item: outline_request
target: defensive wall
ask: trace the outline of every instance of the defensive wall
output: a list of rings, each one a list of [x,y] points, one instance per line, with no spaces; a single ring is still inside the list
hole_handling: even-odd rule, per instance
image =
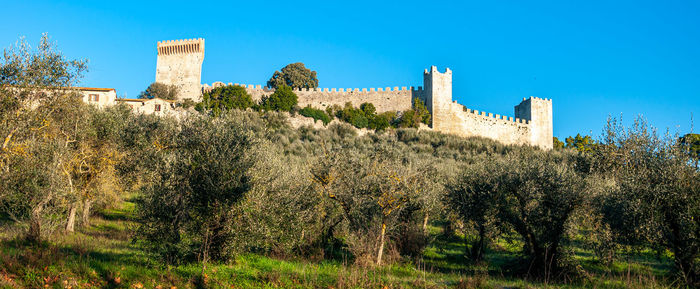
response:
[[[378,112],[397,111],[404,111],[412,108],[412,103],[413,99],[418,98],[423,99],[423,91],[422,87],[404,87],[365,88],[295,88],[294,91],[298,98],[298,106],[303,107],[309,105],[315,108],[323,109],[335,105],[344,106],[346,102],[351,102],[354,106],[358,106],[363,103],[372,103]],[[244,87],[251,96],[254,101],[260,101],[263,96],[268,96],[274,93],[274,89],[270,89],[259,85],[247,85],[245,84],[216,82],[211,85],[205,84],[202,87],[202,91],[206,93],[217,87],[228,85],[235,85]]]
[[[515,107],[513,117],[489,113],[466,107],[452,100],[452,71],[448,68],[443,72],[438,71],[437,67],[432,66],[424,71],[423,86],[412,86],[377,88],[327,88],[295,89],[300,107],[310,106],[320,109],[335,105],[342,106],[349,101],[356,106],[366,102],[374,104],[377,112],[396,111],[404,111],[412,108],[414,98],[423,100],[432,116],[431,124],[432,130],[463,136],[478,136],[490,138],[506,144],[526,144],[548,149],[552,149],[553,124],[551,99],[546,99],[534,97],[526,98]],[[156,82],[177,85],[181,90],[179,100],[187,98],[199,101],[202,95],[217,87],[228,85],[238,85],[244,87],[256,102],[264,97],[273,94],[274,90],[258,85],[217,82],[201,85],[201,67],[204,56],[204,39],[195,39],[158,42],[158,59],[156,77]]]

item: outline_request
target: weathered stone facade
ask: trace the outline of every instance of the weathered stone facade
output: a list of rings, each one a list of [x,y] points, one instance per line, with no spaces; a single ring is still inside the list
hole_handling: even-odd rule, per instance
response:
[[[102,88],[80,87],[75,88],[80,92],[83,101],[96,106],[102,108],[113,105],[113,104],[117,98],[116,90],[112,88]]]
[[[134,113],[139,114],[154,114],[160,116],[171,115],[177,113],[174,101],[157,98],[153,98],[151,99],[118,99],[115,101],[123,103],[127,105],[131,108]]]
[[[294,89],[295,94],[298,96],[298,106],[303,107],[309,105],[316,108],[324,109],[330,106],[337,105],[344,106],[345,103],[350,102],[356,106],[366,102],[373,104],[378,112],[395,111],[403,111],[412,108],[412,100],[416,98],[423,98],[423,91],[422,87],[405,87],[368,88],[324,88]],[[268,96],[274,93],[274,89],[269,89],[260,85],[250,85],[234,83],[227,84],[230,85],[243,86],[251,96],[254,101],[260,101],[264,96]],[[209,92],[214,88],[227,85],[222,82],[216,82],[211,85],[205,84],[201,87],[203,92]]]
[[[156,76],[155,81],[166,84],[175,85],[180,89],[178,99],[187,99],[198,100],[201,96],[201,69],[204,57],[204,39],[200,38],[199,39],[177,40],[157,42],[157,57]]]
[[[552,104],[551,99],[545,99],[534,97],[526,98],[514,108],[514,118],[486,112],[470,109],[452,100],[452,71],[448,68],[444,73],[440,73],[434,65],[429,69],[424,71],[425,98],[426,104],[432,116],[432,126],[434,130],[464,136],[478,136],[490,138],[508,144],[526,144],[540,147],[546,149],[550,149],[554,146],[552,142],[553,132]]]
[[[411,108],[413,100],[417,98],[423,100],[432,116],[431,126],[433,130],[463,136],[479,136],[494,139],[506,144],[526,144],[548,149],[552,148],[553,127],[552,122],[552,100],[534,97],[524,98],[522,102],[515,107],[514,118],[467,108],[452,99],[452,71],[448,68],[444,73],[438,72],[437,67],[433,66],[424,71],[424,87],[406,87],[358,89],[331,88],[295,89],[300,107],[308,105],[317,108],[324,109],[329,106],[340,105],[350,102],[357,106],[365,102],[374,104],[378,112],[393,111],[404,111]],[[211,86],[207,84],[202,85],[202,91],[207,92],[217,87],[228,85],[238,85],[244,87],[254,100],[258,101],[264,96],[272,94],[275,90],[266,88],[261,85],[251,85],[232,83],[215,82]]]

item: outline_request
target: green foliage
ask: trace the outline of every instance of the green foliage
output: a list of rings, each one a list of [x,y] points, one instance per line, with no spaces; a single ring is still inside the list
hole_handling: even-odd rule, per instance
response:
[[[195,109],[201,112],[208,111],[215,115],[220,115],[224,110],[239,109],[244,110],[253,106],[253,101],[250,95],[247,93],[246,89],[240,86],[223,86],[215,88],[211,92],[204,93],[202,101],[195,106]]]
[[[593,140],[591,136],[585,135],[587,136],[582,136],[578,134],[574,137],[567,137],[565,140],[566,144],[565,145],[566,148],[571,148],[575,149],[580,152],[585,153],[589,153],[597,149],[598,144]]]
[[[313,108],[309,105],[300,110],[299,113],[304,116],[313,118],[315,120],[321,120],[325,126],[326,125],[331,122],[331,120],[330,116],[325,112],[322,110],[317,109]]]
[[[357,128],[367,128],[369,124],[369,119],[365,113],[362,109],[353,107],[352,102],[347,102],[343,108],[343,109],[335,113],[337,118],[350,124]]]
[[[696,164],[696,168],[698,166],[698,162],[700,159],[700,134],[691,134],[689,133],[680,138],[679,141],[682,145],[686,146],[688,152],[691,157],[695,159]]]
[[[67,203],[71,203],[80,192],[73,190],[73,180],[80,179],[83,174],[75,174],[74,160],[92,155],[93,150],[86,144],[92,128],[87,121],[90,117],[89,110],[69,88],[77,83],[86,69],[86,60],[67,60],[50,42],[48,36],[44,34],[35,52],[23,39],[16,46],[5,50],[0,67],[0,145],[0,214],[6,216],[26,230],[25,236],[29,241],[38,242],[58,228],[68,214]],[[89,167],[82,170],[95,173]],[[88,161],[85,166],[93,164]],[[10,85],[14,89],[6,89]]]
[[[596,157],[596,169],[615,178],[615,183],[598,200],[605,222],[610,225],[616,241],[626,245],[650,246],[666,248],[673,252],[677,270],[684,283],[692,287],[700,284],[700,223],[697,218],[700,214],[700,173],[693,163],[692,156],[687,153],[687,146],[670,137],[662,138],[641,118],[636,120],[633,126],[627,130],[616,119],[609,120],[605,136]]]
[[[503,174],[504,163],[481,160],[481,161],[465,169],[458,178],[457,181],[448,185],[447,190],[446,201],[448,205],[461,219],[466,224],[474,228],[477,232],[477,236],[471,243],[471,250],[467,253],[471,259],[476,262],[481,261],[484,257],[486,248],[491,239],[494,237],[492,233],[496,230],[498,220],[497,217],[499,201],[501,196],[499,176]]]
[[[148,86],[146,90],[142,92],[138,95],[138,98],[143,99],[150,99],[157,98],[169,100],[176,100],[179,93],[179,88],[175,85],[171,85],[155,82]]]
[[[430,124],[431,116],[426,107],[424,103],[418,98],[416,98],[412,109],[403,112],[399,120],[396,121],[398,122],[397,126],[401,128],[418,128],[421,123],[428,125]]]
[[[274,93],[269,96],[262,98],[260,105],[262,109],[270,111],[269,110],[290,112],[294,106],[296,106],[298,102],[297,95],[295,94],[290,86],[282,85],[276,88]]]
[[[192,107],[195,107],[197,103],[195,103],[192,99],[188,98],[187,98],[177,104],[184,109],[188,109]]]
[[[553,137],[553,149],[559,150],[565,148],[565,143],[560,141],[557,137]]]
[[[311,173],[318,192],[327,199],[339,213],[346,228],[349,245],[356,262],[362,264],[375,263],[381,265],[386,239],[406,218],[416,212],[418,207],[410,205],[419,201],[419,195],[425,185],[427,179],[421,170],[400,163],[400,156],[391,151],[378,151],[366,153],[345,149],[340,151],[335,151],[320,159],[318,164],[312,167]]]
[[[251,188],[254,177],[249,174],[252,167],[256,165],[258,158],[254,149],[260,146],[260,141],[247,129],[248,124],[230,121],[229,115],[222,115],[223,121],[211,121],[206,117],[180,120],[179,130],[169,137],[169,143],[160,144],[160,150],[153,160],[162,164],[155,168],[154,179],[145,186],[138,204],[138,211],[141,223],[138,230],[140,236],[168,263],[179,263],[196,259],[202,262],[228,260],[232,253],[233,232],[236,228],[234,208]]]
[[[582,174],[576,170],[576,156],[557,153],[545,153],[530,149],[523,149],[515,153],[507,155],[502,161],[481,160],[482,164],[477,164],[467,167],[465,172],[449,187],[448,202],[463,221],[475,225],[479,235],[472,245],[471,257],[478,261],[483,255],[485,243],[484,239],[493,231],[497,224],[504,224],[516,232],[524,243],[523,252],[528,258],[528,267],[541,277],[561,273],[565,268],[564,258],[567,257],[561,245],[566,233],[566,229],[574,212],[585,205],[586,183]]]
[[[312,71],[306,68],[304,64],[299,62],[288,65],[281,69],[281,71],[275,71],[273,75],[267,83],[267,87],[276,89],[286,85],[292,88],[313,88],[318,87],[318,81],[316,71]]]

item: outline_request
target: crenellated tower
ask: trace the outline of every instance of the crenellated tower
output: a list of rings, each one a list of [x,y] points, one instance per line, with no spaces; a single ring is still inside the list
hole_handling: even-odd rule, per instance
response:
[[[538,146],[542,148],[549,149],[553,149],[553,121],[552,100],[550,99],[534,97],[524,98],[522,102],[514,108],[516,118],[524,119],[530,122],[530,138],[529,143],[534,146]]]
[[[180,90],[178,97],[179,100],[190,99],[197,101],[201,98],[201,72],[204,55],[204,39],[199,38],[197,39],[175,40],[162,41],[157,43],[157,50],[158,54],[157,59],[156,77],[155,81],[158,82],[171,85],[176,85]]]
[[[451,131],[450,120],[443,118],[449,115],[450,105],[452,102],[452,72],[448,67],[444,73],[439,72],[436,66],[431,66],[430,70],[425,69],[424,74],[424,84],[423,97],[428,110],[431,114],[432,118],[432,123],[431,125],[434,129],[442,131]]]

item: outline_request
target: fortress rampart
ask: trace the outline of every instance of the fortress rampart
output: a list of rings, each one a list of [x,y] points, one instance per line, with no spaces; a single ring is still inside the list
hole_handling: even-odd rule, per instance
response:
[[[412,108],[412,103],[413,99],[418,98],[423,99],[423,91],[422,87],[404,87],[367,88],[295,88],[294,91],[298,98],[298,106],[303,107],[309,105],[316,108],[323,109],[335,105],[344,106],[348,101],[357,106],[365,102],[373,104],[378,112],[395,111],[404,111]],[[244,87],[251,96],[254,101],[260,101],[263,96],[267,96],[273,94],[275,89],[269,89],[260,85],[250,85],[234,83],[228,83],[228,85],[236,85]],[[202,85],[202,92],[209,92],[214,88],[227,85],[222,82],[216,82],[211,85],[206,84]]]
[[[534,97],[526,98],[514,108],[514,118],[467,108],[452,99],[452,72],[448,67],[444,72],[440,72],[433,66],[424,71],[423,86],[414,87],[410,86],[378,88],[325,88],[295,89],[299,106],[304,107],[308,105],[321,109],[336,105],[342,106],[349,101],[356,106],[366,102],[374,104],[378,112],[395,111],[404,111],[412,108],[414,98],[423,100],[432,116],[431,128],[437,131],[463,136],[478,136],[490,138],[506,144],[526,144],[548,149],[552,149],[553,124],[551,99],[546,99]],[[261,100],[264,96],[271,95],[275,91],[260,85],[251,85],[232,83],[215,82],[210,85],[201,83],[201,66],[204,56],[204,39],[199,39],[158,42],[158,58],[156,81],[176,85],[181,88],[180,99],[190,98],[196,101],[201,99],[202,93],[206,93],[217,87],[228,85],[239,85],[245,88],[255,101]]]

